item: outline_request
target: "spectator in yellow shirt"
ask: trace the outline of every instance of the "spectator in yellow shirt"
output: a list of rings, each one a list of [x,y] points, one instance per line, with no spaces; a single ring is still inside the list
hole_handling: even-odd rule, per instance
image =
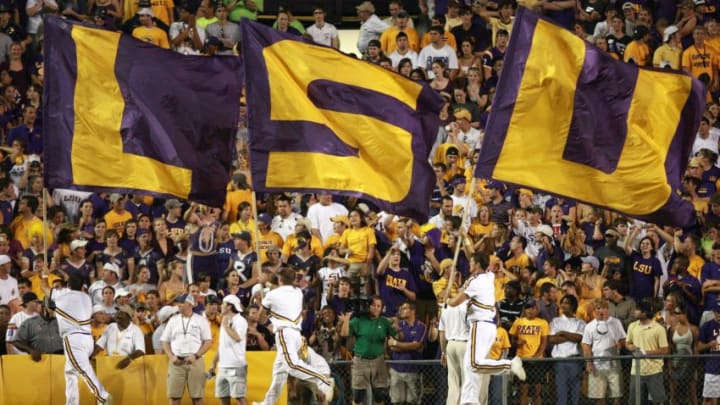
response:
[[[134,29],[132,33],[132,36],[142,41],[151,43],[162,48],[169,49],[169,42],[166,32],[155,26],[152,19],[154,15],[153,11],[149,8],[143,8],[137,11],[141,25]]]
[[[396,39],[398,33],[403,32],[407,34],[408,38],[409,48],[417,53],[420,49],[420,42],[419,37],[415,29],[408,26],[409,14],[404,10],[400,10],[397,16],[397,25],[391,26],[384,31],[380,38],[382,52],[386,55],[389,55],[396,50],[397,46]]]
[[[635,28],[634,35],[634,40],[627,46],[623,55],[623,60],[626,62],[631,62],[638,66],[650,66],[651,56],[650,50],[648,43],[651,38],[649,30],[647,27],[640,25]]]
[[[666,27],[663,34],[663,40],[664,44],[657,48],[653,56],[653,66],[660,68],[670,68],[676,70],[680,70],[680,62],[682,54],[682,47],[677,27],[673,25]]]
[[[106,229],[112,229],[116,231],[120,237],[122,237],[126,223],[132,219],[132,214],[128,211],[125,208],[126,199],[124,195],[117,193],[113,193],[109,198],[112,208],[109,212],[105,214],[104,219],[106,223]]]

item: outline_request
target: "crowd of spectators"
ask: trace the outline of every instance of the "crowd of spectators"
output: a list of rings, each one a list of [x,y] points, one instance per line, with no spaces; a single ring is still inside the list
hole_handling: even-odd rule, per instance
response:
[[[552,19],[621,60],[640,65],[685,70],[708,85],[708,103],[683,183],[683,197],[695,204],[699,224],[685,229],[645,223],[565,198],[472,177],[512,27],[515,3],[478,0],[467,6],[450,0],[445,15],[421,1],[421,14],[414,23],[399,1],[390,2],[389,19],[379,18],[371,1],[356,7],[361,24],[358,45],[360,57],[415,80],[425,81],[445,99],[437,140],[430,157],[436,176],[427,224],[377,210],[370,201],[328,194],[258,194],[254,203],[248,179],[246,119],[240,118],[235,166],[224,207],[215,208],[173,199],[163,200],[140,194],[127,195],[43,189],[42,110],[42,14],[54,13],[124,32],[184,54],[232,54],[238,51],[240,17],[257,18],[258,6],[254,1],[173,5],[172,0],[65,2],[27,0],[27,5],[0,3],[0,132],[4,140],[0,185],[0,306],[1,352],[41,354],[62,351],[51,332],[53,313],[43,300],[39,277],[49,271],[51,286],[75,274],[83,277],[94,305],[93,330],[103,353],[104,331],[134,326],[132,335],[144,337],[143,353],[162,353],[161,333],[177,297],[192,295],[193,310],[209,320],[215,346],[221,319],[217,307],[225,296],[237,295],[248,322],[247,350],[271,350],[275,344],[270,323],[257,315],[262,293],[276,284],[275,274],[281,267],[292,267],[305,298],[302,329],[308,344],[328,361],[383,355],[394,360],[441,359],[444,350],[439,315],[448,285],[452,297],[470,276],[470,257],[476,252],[488,253],[495,280],[499,332],[493,356],[516,353],[522,357],[574,357],[584,355],[718,353],[720,323],[720,206],[718,152],[720,106],[716,98],[720,52],[720,4],[703,0],[678,3],[634,1],[622,3],[582,0],[540,1],[536,7]],[[671,397],[703,373],[695,360],[670,360],[664,372],[662,360],[644,360],[638,372],[657,403],[664,397],[663,372],[673,376],[666,392]],[[278,13],[276,28],[337,48],[340,40],[321,7],[314,8],[314,24],[304,27],[287,6]],[[388,374],[368,383],[371,388],[390,388],[389,397],[418,402],[419,369],[394,364]],[[594,381],[590,397],[624,397],[618,384],[619,362],[588,361],[583,368]],[[380,343],[353,345],[363,328],[350,322],[353,316],[385,317],[389,328]],[[582,368],[557,365],[554,371],[558,392],[573,387],[563,394],[576,399]],[[538,402],[547,369],[538,364],[520,390],[521,403]],[[138,357],[139,338],[126,347],[108,350]],[[358,314],[358,297],[369,297],[369,315]],[[716,361],[707,361],[706,374],[720,378]],[[459,248],[453,280],[449,280],[455,251]],[[461,224],[466,209],[469,223]]]

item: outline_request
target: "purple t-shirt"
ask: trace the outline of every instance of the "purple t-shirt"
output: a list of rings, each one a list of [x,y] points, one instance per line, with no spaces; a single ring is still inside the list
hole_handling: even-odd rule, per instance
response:
[[[660,277],[662,273],[662,268],[660,262],[655,256],[647,259],[642,256],[639,252],[633,251],[630,257],[632,265],[632,273],[630,291],[630,296],[634,298],[636,302],[644,298],[653,297],[655,292],[654,289],[655,277]]]
[[[720,266],[713,262],[707,262],[703,267],[701,271],[701,284],[704,284],[708,280],[720,280]],[[704,297],[704,309],[708,311],[712,311],[716,307],[716,303],[718,298],[718,293],[712,292],[705,292]]]
[[[404,320],[399,323],[402,339],[398,340],[401,342],[420,342],[424,346],[426,338],[426,326],[421,322],[416,319],[414,324],[410,324]],[[423,349],[421,348],[420,350],[412,352],[408,351],[400,352],[391,351],[391,360],[401,360],[405,361],[410,360],[421,360],[423,357]],[[418,372],[419,370],[418,366],[412,366],[404,364],[393,364],[389,367],[399,372]]]
[[[395,271],[389,268],[382,274],[378,276],[378,284],[380,293],[385,305],[385,310],[384,314],[387,318],[396,316],[397,311],[400,305],[407,301],[407,296],[397,287],[404,286],[411,291],[417,291],[413,276],[407,269],[403,269]]]
[[[720,334],[720,324],[714,318],[704,324],[700,329],[699,336],[699,342],[708,343],[712,341],[717,341],[718,337]],[[705,367],[705,373],[709,374],[720,375],[720,357],[710,357],[704,359]],[[715,346],[709,350],[709,354],[718,354],[717,346]]]

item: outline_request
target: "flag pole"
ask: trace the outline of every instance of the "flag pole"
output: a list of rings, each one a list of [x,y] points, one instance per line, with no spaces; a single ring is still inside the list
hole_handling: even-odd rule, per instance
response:
[[[476,183],[476,178],[474,177],[475,169],[475,165],[473,165],[473,175],[468,193],[468,197],[464,208],[460,228],[456,242],[456,245],[449,278],[444,297],[445,297],[445,303],[450,298],[450,294],[454,280],[456,271],[456,267],[459,256],[460,248],[467,236],[467,232],[465,230],[465,225],[468,219],[471,203],[475,189]]]

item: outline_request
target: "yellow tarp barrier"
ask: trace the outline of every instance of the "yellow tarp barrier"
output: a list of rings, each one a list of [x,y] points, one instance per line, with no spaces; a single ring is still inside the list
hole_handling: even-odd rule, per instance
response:
[[[39,363],[34,363],[28,355],[2,355],[0,386],[0,405],[12,404],[33,405],[61,405],[65,404],[64,355],[44,355]],[[117,405],[154,405],[167,403],[166,387],[168,359],[163,355],[150,355],[134,360],[128,368],[121,370],[116,369],[117,362],[123,358],[99,356],[96,360],[96,369],[98,377],[107,390],[112,393]],[[275,352],[247,352],[248,365],[247,401],[261,401],[271,382]],[[205,403],[209,405],[219,405],[220,401],[214,397],[215,378],[207,381]],[[79,379],[81,405],[94,405],[95,402],[82,379]],[[211,364],[214,354],[209,352],[205,357],[206,371]],[[277,404],[282,405],[288,404],[286,388]],[[191,401],[186,394],[181,403],[190,405]]]

